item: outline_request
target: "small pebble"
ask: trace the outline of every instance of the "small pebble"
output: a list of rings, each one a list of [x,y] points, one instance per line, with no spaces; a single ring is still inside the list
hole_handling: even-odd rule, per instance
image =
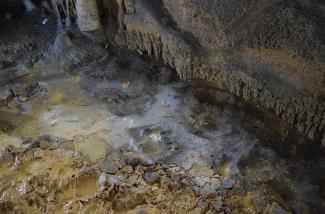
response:
[[[225,189],[231,189],[235,186],[236,182],[235,180],[231,179],[227,179],[223,181],[222,187]]]
[[[101,185],[106,185],[108,182],[107,178],[107,174],[105,173],[101,173],[100,177],[99,178],[98,183]]]
[[[116,174],[119,168],[119,165],[111,160],[107,159],[103,160],[100,164],[99,167],[101,171],[102,172],[110,174]]]
[[[128,180],[127,180],[130,185],[134,185],[138,183],[138,177],[139,179],[138,175],[133,174],[133,176],[132,174],[129,178],[128,176]]]
[[[160,176],[158,172],[145,172],[143,176],[144,180],[150,184],[153,184],[159,182],[160,178]]]

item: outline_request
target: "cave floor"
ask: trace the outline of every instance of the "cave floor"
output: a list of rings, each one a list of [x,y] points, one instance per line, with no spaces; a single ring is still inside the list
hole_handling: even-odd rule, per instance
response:
[[[305,139],[266,110],[258,110],[230,94],[199,83],[178,80],[173,70],[167,66],[145,59],[134,53],[119,51],[92,63],[88,63],[69,72],[61,69],[54,63],[42,63],[28,68],[13,64],[1,70],[0,107],[0,213],[195,213],[321,213],[325,207],[324,170],[324,156],[305,143]]]

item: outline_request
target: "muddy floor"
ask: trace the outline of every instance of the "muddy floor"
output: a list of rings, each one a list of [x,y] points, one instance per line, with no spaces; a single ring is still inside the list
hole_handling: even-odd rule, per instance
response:
[[[1,48],[7,47],[6,58],[2,57],[0,75],[0,213],[288,213],[321,213],[325,211],[324,155],[315,142],[309,142],[294,129],[277,119],[272,112],[255,108],[232,95],[199,82],[184,82],[178,79],[176,72],[169,67],[151,59],[120,49],[113,50],[95,46],[90,51],[88,43],[83,41],[77,31],[62,32],[56,37],[49,37],[54,25],[50,20],[46,29],[37,18],[31,27],[23,25],[19,28],[37,29],[31,31],[31,38],[39,36],[38,31],[45,32],[41,38],[47,38],[52,42],[25,41],[18,32],[16,38],[8,38]]]

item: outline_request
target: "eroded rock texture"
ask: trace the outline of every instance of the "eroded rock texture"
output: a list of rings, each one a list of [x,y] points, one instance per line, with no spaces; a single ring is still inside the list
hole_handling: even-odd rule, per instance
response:
[[[176,69],[181,78],[189,80],[199,79],[208,81],[220,88],[225,89],[250,102],[272,109],[280,116],[312,139],[321,140],[325,143],[324,133],[325,129],[325,109],[324,105],[325,89],[325,27],[325,2],[304,0],[294,1],[270,0],[181,0],[177,1],[171,0],[152,1],[148,0],[125,0],[123,22],[125,31],[119,31],[116,37],[117,42],[133,50],[163,59],[168,64]]]

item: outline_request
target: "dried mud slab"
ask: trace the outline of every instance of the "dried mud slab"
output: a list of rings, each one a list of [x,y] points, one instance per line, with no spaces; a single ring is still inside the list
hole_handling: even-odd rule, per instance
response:
[[[118,170],[109,173],[101,172],[101,168],[96,164],[91,164],[84,158],[73,151],[58,145],[53,146],[47,141],[43,140],[40,145],[33,149],[16,150],[9,147],[1,150],[0,165],[2,174],[0,178],[1,186],[0,211],[4,213],[84,213],[92,212],[99,213],[115,212],[120,213],[137,213],[141,212],[150,213],[194,213],[222,211],[227,213],[230,209],[224,199],[227,195],[219,196],[225,194],[227,190],[232,189],[234,184],[221,184],[219,178],[212,175],[200,186],[195,186],[194,181],[197,175],[190,174],[177,165],[156,165],[144,166],[139,164],[133,165],[124,164],[119,166]],[[229,197],[229,204],[233,203]],[[241,204],[241,199],[236,198]]]

